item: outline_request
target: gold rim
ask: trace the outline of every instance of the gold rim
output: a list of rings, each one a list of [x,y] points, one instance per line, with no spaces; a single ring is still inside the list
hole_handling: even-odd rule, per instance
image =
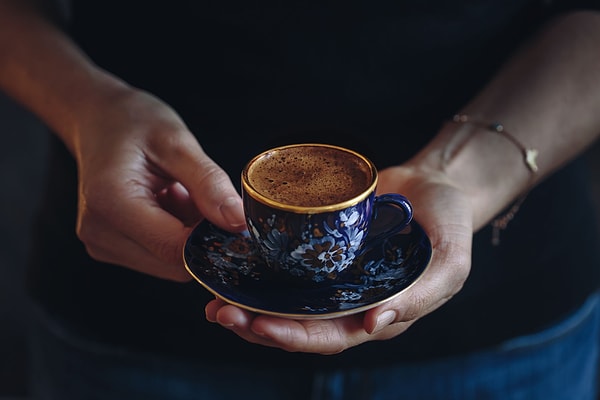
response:
[[[303,214],[314,214],[326,212],[330,212],[344,209],[359,203],[368,197],[374,192],[377,185],[378,177],[376,167],[372,161],[358,152],[342,147],[334,145],[317,143],[302,143],[300,144],[294,144],[276,147],[265,151],[252,158],[246,165],[243,170],[241,179],[244,193],[263,204],[282,210]],[[324,147],[339,150],[353,155],[366,163],[369,167],[371,171],[372,182],[366,190],[359,195],[340,203],[323,206],[301,206],[285,204],[271,199],[258,192],[250,183],[248,177],[248,172],[249,168],[255,161],[276,151],[294,147]]]

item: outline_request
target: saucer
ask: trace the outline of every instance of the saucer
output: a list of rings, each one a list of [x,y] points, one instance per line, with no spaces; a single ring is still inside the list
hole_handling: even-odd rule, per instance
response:
[[[429,263],[432,253],[431,242],[421,227],[414,220],[402,231],[365,252],[334,280],[308,286],[290,284],[268,268],[246,232],[235,234],[220,229],[205,220],[196,226],[186,241],[184,248],[184,260],[186,268],[201,285],[220,299],[244,309],[263,314],[295,319],[311,319],[334,318],[365,311],[393,298],[409,287],[423,274]]]

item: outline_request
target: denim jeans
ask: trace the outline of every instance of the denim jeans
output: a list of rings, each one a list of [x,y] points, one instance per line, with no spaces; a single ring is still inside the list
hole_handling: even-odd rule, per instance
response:
[[[137,400],[256,399],[349,400],[356,399],[467,400],[471,399],[584,400],[596,399],[600,336],[600,295],[593,295],[582,307],[553,327],[537,333],[513,339],[495,348],[462,356],[420,363],[400,364],[391,367],[330,371],[289,372],[277,368],[261,369],[217,368],[210,365],[170,360],[150,355],[134,354],[87,342],[74,336],[52,321],[43,318],[32,339],[32,400]]]

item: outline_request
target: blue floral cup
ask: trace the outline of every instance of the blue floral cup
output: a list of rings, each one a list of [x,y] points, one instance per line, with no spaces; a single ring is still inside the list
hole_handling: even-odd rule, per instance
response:
[[[249,234],[270,269],[285,280],[300,283],[330,282],[339,278],[341,272],[351,266],[360,255],[406,228],[413,216],[412,206],[406,197],[393,193],[376,196],[377,172],[375,165],[367,158],[357,152],[337,146],[322,144],[306,143],[278,147],[259,154],[248,163],[242,172],[242,195]]]

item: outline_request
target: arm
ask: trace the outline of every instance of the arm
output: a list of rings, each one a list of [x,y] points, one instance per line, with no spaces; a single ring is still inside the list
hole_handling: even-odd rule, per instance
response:
[[[446,171],[452,181],[468,193],[473,202],[475,231],[483,226],[532,183],[536,184],[581,153],[597,139],[600,133],[600,14],[592,12],[579,12],[564,17],[552,23],[544,33],[523,46],[481,93],[459,112],[491,121],[500,121],[521,144],[539,151],[536,163],[539,167],[530,183],[530,174],[518,149],[505,138],[475,126],[446,125],[435,140],[410,162],[437,170],[445,153],[454,153],[446,163]],[[454,150],[459,145],[461,130],[478,130],[460,149]]]
[[[72,153],[78,150],[77,135],[78,116],[88,108],[92,108],[96,102],[107,101],[103,97],[117,96],[130,90],[125,83],[97,67],[57,28],[36,9],[32,2],[4,0],[0,2],[0,87],[6,92],[33,112],[57,133]]]
[[[415,217],[426,230],[433,244],[433,256],[429,267],[417,283],[389,302],[360,315],[330,320],[303,321],[283,320],[265,316],[257,316],[215,300],[207,306],[207,319],[221,324],[249,341],[288,350],[332,354],[368,341],[388,339],[399,335],[418,319],[440,307],[460,290],[469,273],[473,233],[491,220],[531,184],[530,174],[518,149],[504,137],[480,128],[455,152],[456,140],[468,126],[451,123],[445,125],[434,139],[407,163],[381,171],[378,191],[383,192],[400,192],[410,198],[415,208]],[[600,135],[600,50],[600,13],[582,12],[563,16],[553,23],[509,61],[480,93],[459,112],[502,122],[520,142],[539,151],[537,162],[539,170],[534,176],[534,185],[586,149]],[[449,149],[451,157],[444,161]]]
[[[245,227],[240,197],[225,172],[208,157],[176,113],[160,100],[126,83],[95,65],[67,36],[25,0],[0,0],[0,88],[35,114],[53,130],[65,144],[77,162],[79,181],[79,200],[77,233],[92,257],[163,278],[181,281],[190,280],[182,261],[182,246],[194,223],[205,217],[226,229],[239,230]]]

